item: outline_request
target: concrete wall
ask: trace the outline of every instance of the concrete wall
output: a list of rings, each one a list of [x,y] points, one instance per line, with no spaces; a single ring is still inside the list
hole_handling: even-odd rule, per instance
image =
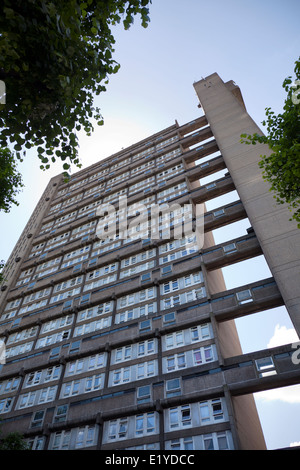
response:
[[[253,134],[262,132],[246,111],[238,88],[231,81],[226,85],[218,75],[215,73],[194,84],[195,89],[220,150],[247,213],[249,219],[255,231],[270,269],[276,281],[296,331],[300,334],[300,231],[294,221],[289,221],[290,213],[286,205],[277,205],[273,195],[269,190],[269,184],[263,180],[261,170],[258,165],[261,155],[270,153],[269,148],[264,144],[248,145],[240,144],[240,136],[244,133]]]

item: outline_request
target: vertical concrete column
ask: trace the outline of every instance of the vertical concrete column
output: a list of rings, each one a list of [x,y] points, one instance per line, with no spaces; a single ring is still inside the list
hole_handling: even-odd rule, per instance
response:
[[[250,134],[257,133],[262,134],[260,129],[249,115],[246,110],[240,90],[232,81],[224,83],[219,75],[215,73],[193,84],[200,102],[235,186],[259,241],[266,260],[280,291],[291,319],[298,334],[300,337],[300,231],[294,221],[290,221],[290,214],[287,205],[278,205],[269,189],[269,185],[262,177],[262,172],[258,165],[261,156],[270,154],[269,147],[263,144],[247,145],[240,143],[241,134],[245,133]]]

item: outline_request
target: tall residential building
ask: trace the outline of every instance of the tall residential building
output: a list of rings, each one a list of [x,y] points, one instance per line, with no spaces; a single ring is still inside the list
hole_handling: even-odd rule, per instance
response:
[[[0,372],[0,415],[3,434],[15,431],[22,433],[33,449],[148,450],[265,449],[265,443],[253,397],[254,392],[300,383],[300,367],[292,358],[295,351],[291,344],[251,353],[243,354],[234,322],[236,318],[284,305],[299,335],[300,237],[286,207],[276,205],[258,167],[259,155],[268,151],[262,146],[241,145],[241,133],[261,132],[246,111],[240,90],[232,81],[224,83],[216,73],[194,84],[204,114],[183,125],[175,124],[77,173],[66,183],[60,175],[51,179],[6,265],[1,291],[0,330],[4,355]],[[273,276],[228,290],[223,279],[222,267],[263,255]],[[248,231],[221,244],[215,245],[213,230],[242,220],[250,221]],[[196,208],[204,206],[204,244],[200,243],[196,230],[173,236],[192,206],[192,226],[197,229]],[[153,232],[145,220],[137,226],[137,212],[141,203],[151,221],[151,206],[164,203],[173,208],[171,213],[161,211]],[[209,210],[207,202],[233,191],[237,191],[238,199]],[[106,234],[108,227],[116,229],[110,237],[99,236],[101,227]],[[117,216],[116,225],[110,225],[113,215]],[[209,183],[198,183],[209,177]]]

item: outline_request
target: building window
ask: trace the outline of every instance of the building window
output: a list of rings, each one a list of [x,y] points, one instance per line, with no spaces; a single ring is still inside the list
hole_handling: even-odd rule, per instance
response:
[[[167,372],[171,372],[176,370],[180,370],[181,369],[186,368],[186,359],[184,351],[183,353],[174,354],[174,355],[167,357]]]
[[[193,351],[194,365],[198,365],[209,362],[213,361],[214,359],[213,351],[212,346],[205,346],[207,347],[198,348],[194,350]]]
[[[202,324],[204,325],[199,325],[190,329],[191,341],[192,342],[202,341],[203,340],[212,338],[211,337],[210,328],[209,324]]]
[[[214,433],[203,435],[203,446],[204,450],[228,450],[229,448],[227,433],[225,432],[217,432],[219,433]]]
[[[173,379],[166,381],[166,398],[169,398],[175,396],[181,395],[181,388],[180,379],[178,378],[174,378],[176,379]]]
[[[171,312],[166,314],[163,316],[163,323],[166,324],[170,324],[175,323],[176,319],[176,315],[175,312]]]
[[[142,333],[142,331],[147,331],[151,329],[151,321],[152,320],[149,319],[145,320],[141,322],[140,323],[139,325],[139,329]]]
[[[21,381],[21,378],[17,377],[13,378],[11,378],[4,381],[0,382],[0,394],[5,394],[17,390]]]
[[[112,385],[118,385],[122,383],[126,383],[130,381],[130,367],[126,367],[128,368],[124,368],[118,369],[113,371],[113,381]]]
[[[138,343],[138,357],[144,356],[146,355],[153,354],[155,351],[155,346],[154,339],[152,339]]]
[[[122,362],[128,360],[130,360],[132,356],[132,347],[130,346],[125,346],[121,348],[118,348],[115,352],[115,362]]]
[[[69,406],[65,404],[65,405],[58,406],[56,409],[53,421],[55,423],[66,421],[67,417],[68,407]]]
[[[154,412],[149,412],[151,413],[146,413],[139,415],[136,416],[135,434],[138,437],[155,433],[155,416]]]
[[[191,426],[192,422],[190,405],[185,405],[174,408],[169,409],[169,422],[170,430],[176,429],[180,429]]]
[[[239,304],[244,304],[253,301],[252,294],[250,290],[251,289],[246,289],[248,290],[241,291],[236,293],[236,296]]]
[[[45,438],[42,436],[37,436],[33,438],[26,441],[30,450],[43,450],[45,441]]]
[[[184,437],[186,438],[174,439],[169,442],[170,450],[174,450],[172,451],[179,450],[194,450],[193,437]],[[168,447],[168,443],[166,443],[167,445]]]
[[[138,387],[137,392],[137,404],[146,403],[150,402],[151,398],[151,386],[149,385],[145,385],[147,386]]]
[[[277,374],[275,366],[273,360],[271,356],[267,357],[266,357],[255,360],[256,368],[257,369],[259,378],[267,377],[268,376]]]
[[[11,410],[13,402],[13,398],[11,397],[7,398],[5,398],[0,400],[0,414],[9,412]]]
[[[179,347],[183,345],[184,345],[184,336],[183,331],[178,331],[165,336],[166,345],[166,349],[174,348],[175,347]]]
[[[72,342],[69,348],[69,354],[73,354],[80,351],[81,341],[75,341],[73,342]]]
[[[155,366],[154,361],[148,361],[150,362],[140,363],[137,366],[137,377],[136,375],[137,380],[139,380],[145,378],[150,377],[155,375]]]
[[[50,437],[50,441],[49,450],[68,450],[79,449],[92,446],[96,444],[97,434],[97,430],[96,426],[86,426],[81,428],[75,428],[67,431],[65,430],[59,432],[53,433]]]
[[[212,399],[214,400],[203,401],[205,402],[200,402],[200,416],[201,424],[208,424],[224,420],[224,413],[221,399]]]
[[[128,430],[128,422],[127,418],[121,418],[117,420],[113,420],[109,422],[108,439],[110,441],[115,441],[119,440],[126,439]]]
[[[223,250],[225,254],[230,254],[237,251],[237,248],[235,243],[233,243],[223,246]]]

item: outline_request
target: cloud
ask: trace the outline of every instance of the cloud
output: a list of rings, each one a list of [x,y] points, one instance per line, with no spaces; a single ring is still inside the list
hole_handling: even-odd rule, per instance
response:
[[[300,341],[296,332],[293,328],[288,328],[285,326],[280,326],[278,323],[275,328],[274,333],[269,342],[267,346],[269,348],[279,346],[296,342]]]
[[[279,388],[273,389],[255,393],[255,399],[265,402],[280,401],[285,402],[291,404],[300,404],[300,385],[295,385]]]
[[[255,399],[266,402],[279,401],[291,404],[296,404],[300,403],[300,385],[295,385],[267,390],[261,392],[255,393]],[[278,323],[275,327],[273,336],[271,338],[267,346],[269,349],[274,347],[292,343],[299,341],[298,335],[293,328],[288,328],[285,326],[280,326]]]
[[[296,442],[294,442],[290,443],[290,447],[293,447],[300,446],[300,441]]]

